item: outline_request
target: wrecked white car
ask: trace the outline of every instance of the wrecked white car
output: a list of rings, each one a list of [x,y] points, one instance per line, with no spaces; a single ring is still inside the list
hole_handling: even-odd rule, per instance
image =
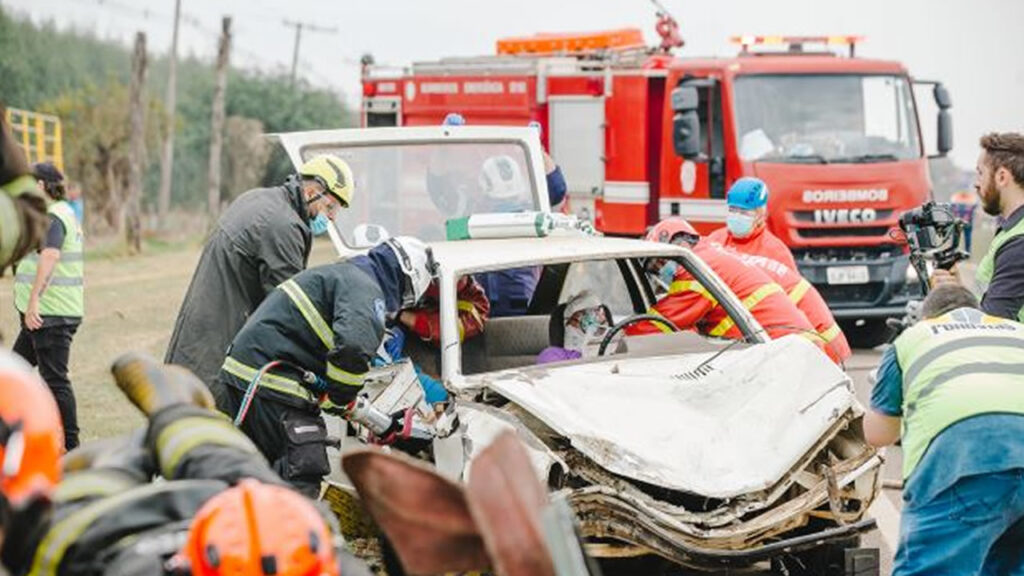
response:
[[[423,423],[441,428],[425,456],[447,477],[465,480],[472,472],[474,458],[501,432],[513,429],[527,445],[535,472],[554,495],[564,497],[572,506],[592,556],[612,558],[656,556],[696,570],[769,566],[788,573],[843,573],[843,557],[830,556],[835,550],[856,545],[858,535],[874,527],[866,512],[879,489],[880,456],[864,442],[851,380],[814,345],[797,335],[769,341],[741,303],[693,253],[684,247],[555,231],[546,237],[443,241],[445,223],[486,203],[476,177],[485,159],[497,155],[513,159],[529,187],[520,200],[525,210],[549,211],[537,137],[528,129],[440,128],[372,129],[283,135],[282,140],[295,162],[326,150],[348,159],[356,176],[356,200],[338,223],[335,238],[344,252],[363,248],[386,235],[412,234],[430,241],[439,271],[441,339],[439,347],[410,339],[406,348],[412,363],[441,380],[453,399],[454,419],[422,409]],[[644,263],[653,258],[676,259],[723,305],[746,338],[742,341],[721,341],[689,332],[627,337],[625,327],[645,320],[644,312],[656,302],[656,287],[644,272]],[[482,335],[460,342],[456,286],[463,276],[528,269],[537,280],[524,315],[489,318]],[[586,288],[606,306],[614,326],[579,359],[537,366],[537,355],[551,344],[550,330],[557,307]],[[384,411],[424,404],[409,361],[378,371],[367,388],[372,402]],[[431,189],[439,165],[459,175],[443,180],[446,190]],[[331,480],[336,490],[347,485],[339,470]],[[342,451],[358,440],[358,435],[343,438]]]

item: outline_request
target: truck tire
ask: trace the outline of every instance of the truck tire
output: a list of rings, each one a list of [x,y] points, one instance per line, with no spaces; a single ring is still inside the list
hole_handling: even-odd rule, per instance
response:
[[[852,348],[871,349],[888,342],[892,335],[893,331],[886,323],[886,318],[870,318],[872,319],[849,320],[840,321],[841,328]],[[858,325],[858,321],[863,323]]]

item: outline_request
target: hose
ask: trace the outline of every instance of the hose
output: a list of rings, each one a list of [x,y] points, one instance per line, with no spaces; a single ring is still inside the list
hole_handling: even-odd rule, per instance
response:
[[[240,427],[244,421],[263,377],[272,370],[280,366],[292,369],[302,375],[302,382],[312,385],[316,383],[319,379],[315,373],[300,367],[291,362],[280,360],[274,360],[265,364],[260,368],[247,387],[240,406],[233,422],[236,427]]]

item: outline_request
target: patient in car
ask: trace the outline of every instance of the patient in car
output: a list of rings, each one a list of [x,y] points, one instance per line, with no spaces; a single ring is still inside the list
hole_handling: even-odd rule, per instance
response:
[[[549,328],[549,338],[550,346],[542,351],[537,357],[536,364],[542,364],[579,359],[585,357],[596,356],[598,345],[612,323],[610,311],[594,294],[587,290],[582,290],[552,312]]]

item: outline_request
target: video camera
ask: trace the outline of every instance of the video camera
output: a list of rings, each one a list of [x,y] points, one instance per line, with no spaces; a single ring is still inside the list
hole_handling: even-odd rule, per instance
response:
[[[969,253],[962,248],[966,223],[955,216],[950,205],[946,203],[928,202],[919,207],[904,213],[899,220],[899,225],[910,248],[910,259],[918,274],[924,295],[929,291],[929,282],[926,262],[931,260],[937,268],[949,270],[958,262],[969,258]]]

